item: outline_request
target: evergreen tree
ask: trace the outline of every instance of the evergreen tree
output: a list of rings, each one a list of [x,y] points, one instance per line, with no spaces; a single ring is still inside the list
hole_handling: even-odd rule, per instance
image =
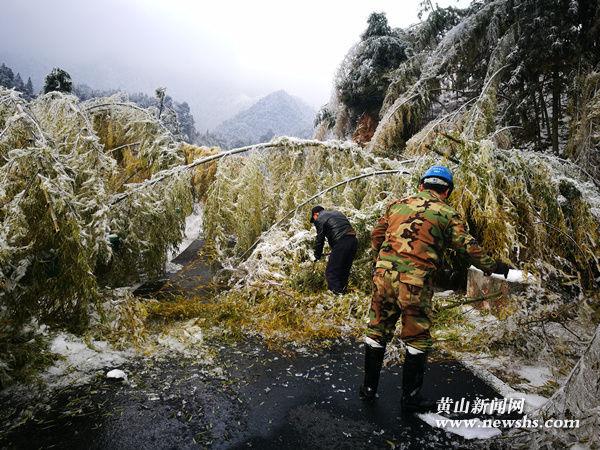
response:
[[[390,35],[392,31],[388,23],[385,13],[372,13],[367,20],[368,24],[367,28],[361,36],[362,40],[370,38]]]
[[[174,102],[174,107],[180,127],[181,134],[186,141],[192,143],[195,141],[197,133],[195,126],[193,115],[191,113],[189,105],[187,102],[177,103],[179,102]]]
[[[25,85],[21,77],[20,73],[17,73],[17,74],[14,80],[14,88],[18,91],[24,93],[25,93]]]
[[[3,63],[0,67],[0,86],[2,86],[10,89],[14,87],[14,74],[11,68],[10,68]]]
[[[360,41],[347,55],[338,72],[335,83],[335,87],[338,98],[348,107],[353,117],[357,117],[365,112],[377,115],[382,104],[385,93],[389,84],[389,72],[397,67],[402,61],[406,60],[406,43],[390,28],[384,13],[374,13],[369,17],[366,31],[362,35]]]
[[[62,69],[58,68],[54,68],[46,77],[45,81],[44,92],[45,93],[56,91],[62,92],[71,93],[72,89],[72,83],[71,76],[67,72]]]
[[[32,99],[34,96],[34,91],[33,84],[30,77],[28,77],[27,83],[26,83],[24,92],[27,98]]]

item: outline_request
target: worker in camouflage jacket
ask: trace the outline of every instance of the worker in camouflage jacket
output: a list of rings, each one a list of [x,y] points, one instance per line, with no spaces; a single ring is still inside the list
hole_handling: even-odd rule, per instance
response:
[[[430,304],[433,293],[430,274],[440,265],[441,253],[450,246],[487,274],[496,273],[507,275],[510,267],[502,262],[496,262],[483,251],[476,241],[466,230],[465,225],[459,215],[446,201],[453,189],[453,178],[451,172],[444,166],[433,166],[421,177],[418,194],[391,203],[372,231],[372,249],[376,256],[373,279],[374,287],[365,347],[365,379],[360,391],[361,399],[370,400],[375,398],[386,345],[393,337],[397,321],[401,320],[402,328],[400,336],[407,348],[403,370],[402,405],[405,412],[429,410],[435,405],[420,395],[426,365],[427,355],[432,346]]]

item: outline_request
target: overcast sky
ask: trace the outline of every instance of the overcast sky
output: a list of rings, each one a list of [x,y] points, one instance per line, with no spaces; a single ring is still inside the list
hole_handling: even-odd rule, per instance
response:
[[[385,11],[391,26],[404,27],[417,22],[418,0],[213,0],[209,1],[193,0],[3,0],[0,18],[0,61],[5,61],[24,76],[33,75],[34,81],[40,83],[42,74],[54,66],[60,66],[70,72],[76,82],[82,82],[96,88],[119,88],[131,91],[140,90],[151,93],[156,86],[166,86],[173,98],[190,102],[200,128],[212,128],[241,103],[258,98],[278,89],[283,89],[302,98],[316,109],[328,100],[335,71],[346,53],[364,31],[369,14],[374,11]],[[439,6],[452,5],[465,6],[469,0],[438,0]]]

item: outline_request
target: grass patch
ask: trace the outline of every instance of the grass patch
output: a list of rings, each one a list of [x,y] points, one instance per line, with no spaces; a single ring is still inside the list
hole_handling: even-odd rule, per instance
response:
[[[337,297],[325,292],[310,295],[302,294],[284,287],[274,287],[270,292],[249,297],[246,291],[229,291],[209,302],[199,298],[189,299],[180,297],[169,301],[152,301],[147,303],[148,321],[160,326],[177,321],[197,319],[197,324],[207,330],[211,337],[229,336],[235,339],[241,338],[247,333],[258,333],[269,347],[285,348],[290,344],[314,346],[339,337],[345,332],[360,334],[357,317],[364,313],[364,308],[358,305],[359,297],[352,294],[341,297]]]
[[[0,335],[0,354],[2,357],[0,360],[0,390],[1,390],[16,382],[30,383],[39,380],[39,373],[54,363],[60,356],[49,351],[49,342],[45,336],[31,332],[27,332],[19,334],[4,334]]]
[[[462,299],[458,296],[452,296],[441,300],[434,297],[432,314],[433,318],[433,326],[432,333],[437,346],[441,347],[448,350],[465,352],[473,350],[472,340],[466,336],[475,328],[469,321],[464,310],[460,307],[448,308],[444,308],[450,302],[455,302]]]
[[[361,337],[364,333],[371,298],[357,290],[342,296],[335,296],[308,283],[298,282],[307,280],[301,272],[287,285],[273,286],[267,291],[253,287],[228,291],[208,302],[202,298],[177,298],[159,301],[154,300],[146,302],[147,322],[157,331],[176,322],[196,319],[196,324],[207,330],[207,337],[239,340],[249,334],[259,334],[269,347],[283,349],[291,344],[311,346],[327,345],[327,341],[345,336]],[[441,348],[464,352],[476,351],[485,348],[484,337],[473,332],[476,327],[470,322],[461,308],[433,310],[434,322],[433,335]],[[304,287],[303,292],[299,291],[300,286]],[[315,274],[313,280],[319,279]]]

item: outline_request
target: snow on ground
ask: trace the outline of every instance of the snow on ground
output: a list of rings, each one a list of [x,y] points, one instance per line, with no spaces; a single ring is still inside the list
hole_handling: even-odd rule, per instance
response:
[[[90,381],[95,375],[114,377],[107,374],[118,374],[122,371],[117,369],[136,354],[133,349],[122,351],[115,350],[106,341],[91,340],[87,342],[77,336],[61,332],[55,336],[51,342],[49,351],[60,355],[60,359],[43,373],[42,377],[49,387],[62,387],[83,384]],[[208,354],[204,341],[203,330],[195,324],[195,319],[187,322],[179,323],[154,338],[153,350],[168,354],[179,353],[183,356],[192,356],[209,365],[213,360]],[[219,376],[218,370],[214,375]]]
[[[457,420],[453,420],[451,426],[448,421],[449,419],[439,414],[431,413],[425,414],[418,414],[418,417],[432,427],[444,429],[447,432],[459,435],[466,439],[486,439],[500,435],[501,431],[497,428],[491,427],[484,427],[484,422],[477,418]]]
[[[491,386],[501,395],[506,398],[525,399],[525,412],[537,409],[547,402],[548,398],[529,392],[537,387],[543,386],[546,382],[553,379],[552,375],[549,368],[541,365],[537,366],[525,365],[513,357],[505,356],[494,356],[482,354],[469,354],[464,353],[455,355],[461,362],[465,366]],[[527,380],[527,382],[516,384],[512,386],[500,378],[507,370],[521,378]],[[498,377],[494,373],[498,373],[500,372]]]
[[[195,203],[193,207],[193,213],[186,217],[184,236],[181,242],[177,248],[169,251],[167,261],[168,261],[166,271],[171,273],[180,270],[181,266],[177,264],[172,264],[171,261],[185,250],[194,240],[198,239],[202,231],[203,211],[203,204]]]
[[[88,344],[79,337],[65,333],[59,333],[53,339],[50,346],[50,351],[63,357],[43,373],[42,377],[50,387],[61,387],[86,383],[95,375],[99,373],[104,374],[104,369],[117,367],[122,364],[132,355],[132,351],[116,351],[107,342],[91,340]]]
[[[545,385],[549,381],[553,379],[551,371],[548,367],[540,366],[523,365],[518,368],[517,373],[523,378],[528,379],[528,384],[535,387],[539,387]]]

